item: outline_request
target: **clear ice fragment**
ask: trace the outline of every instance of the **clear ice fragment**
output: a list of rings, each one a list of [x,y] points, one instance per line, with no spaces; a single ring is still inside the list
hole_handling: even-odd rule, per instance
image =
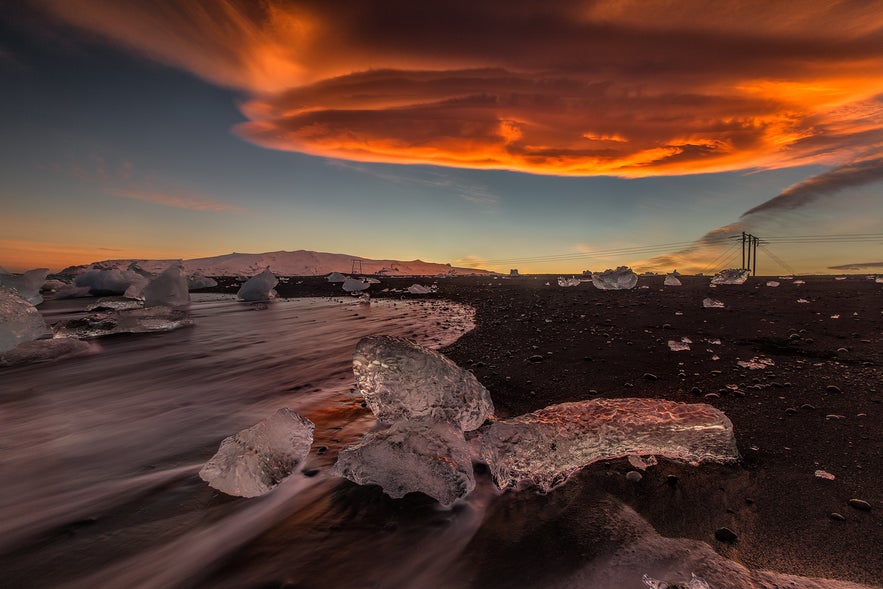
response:
[[[671,583],[650,578],[647,574],[643,575],[642,582],[648,587],[652,589],[711,589],[708,583],[703,579],[691,572],[691,580],[686,583]]]
[[[419,491],[435,499],[443,505],[448,505],[465,496],[474,489],[475,483],[472,464],[467,444],[462,432],[447,424],[403,421],[395,424],[387,430],[366,434],[361,441],[342,450],[336,463],[331,472],[361,485],[378,484],[389,497],[400,498],[410,492]]]
[[[780,282],[776,281],[770,281],[766,282],[766,284],[767,287],[776,287],[780,286]]]
[[[678,277],[674,274],[668,274],[664,281],[664,286],[681,286],[682,284]]]
[[[160,274],[151,280],[143,290],[141,294],[144,300],[144,307],[169,306],[181,306],[189,304],[190,298],[186,274],[181,263],[177,263],[170,266]]]
[[[274,287],[278,284],[278,280],[268,267],[262,272],[248,279],[240,288],[237,294],[238,298],[244,301],[265,301],[275,297]]]
[[[433,292],[432,288],[428,286],[417,284],[415,283],[406,289],[407,292],[411,294],[429,294]]]
[[[753,370],[760,369],[764,369],[770,366],[774,366],[774,362],[771,358],[759,357],[756,356],[746,361],[738,361],[737,363],[740,367],[747,368]]]
[[[581,285],[581,280],[577,278],[572,278],[558,277],[557,282],[559,287],[572,287]]]
[[[638,276],[628,266],[620,266],[614,270],[608,269],[601,273],[592,273],[592,282],[595,287],[602,290],[621,290],[634,288],[637,284]]]
[[[730,284],[739,285],[744,283],[750,275],[750,271],[745,269],[725,269],[714,275],[711,280],[711,284],[717,285]]]
[[[370,283],[356,278],[348,278],[342,283],[342,289],[347,292],[360,292],[370,287]]]
[[[218,451],[200,470],[199,476],[212,487],[228,495],[246,497],[253,497],[265,494],[294,472],[294,468],[308,456],[313,440],[314,423],[287,408],[282,408],[268,418],[223,440]]]
[[[53,327],[56,337],[68,337],[88,339],[121,333],[139,333],[164,332],[194,325],[186,310],[167,307],[153,307],[146,309],[138,309],[115,312],[96,312],[81,318],[55,323]]]
[[[702,302],[704,308],[724,308],[725,304],[721,301],[710,297],[705,297]]]
[[[8,288],[16,292],[24,299],[33,305],[38,305],[43,302],[43,298],[40,294],[41,289],[46,280],[49,270],[45,268],[38,268],[26,272],[20,275],[4,273],[0,273],[0,286]]]
[[[683,340],[687,338],[683,338],[682,340],[668,340],[667,344],[671,351],[688,351],[691,349],[689,344],[692,342],[686,341]]]
[[[10,289],[0,286],[0,352],[5,352],[22,343],[50,336],[50,333],[40,313],[34,305],[30,303],[16,292]]]
[[[380,421],[387,423],[407,420],[451,423],[465,432],[477,429],[494,411],[490,394],[471,372],[464,370],[442,354],[403,338],[388,336],[370,336],[358,341],[353,357],[353,369],[357,384],[369,408]]]
[[[642,456],[652,455],[694,463],[735,461],[739,458],[731,421],[720,411],[706,404],[687,404],[658,399],[627,398],[623,399],[599,399],[553,405],[532,413],[494,423],[481,429],[481,456],[488,465],[498,487],[504,489],[526,483],[547,491],[565,482],[574,472],[597,461],[637,455]]]

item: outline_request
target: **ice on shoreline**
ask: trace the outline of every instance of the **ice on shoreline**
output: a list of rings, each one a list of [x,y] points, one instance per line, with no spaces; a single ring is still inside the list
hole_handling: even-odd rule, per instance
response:
[[[601,273],[592,273],[592,282],[595,287],[602,290],[620,290],[631,289],[635,287],[639,278],[628,266],[620,266],[614,270],[608,269]]]
[[[360,279],[347,277],[343,282],[342,287],[343,290],[350,293],[359,292],[363,291],[369,288],[372,285],[367,281]]]
[[[750,271],[746,269],[725,269],[714,275],[711,280],[711,284],[716,285],[722,285],[726,284],[733,285],[740,285],[746,282],[746,281],[750,275]]]
[[[39,268],[30,270],[20,275],[10,274],[0,270],[0,286],[5,287],[15,292],[25,300],[33,305],[38,305],[43,302],[43,298],[40,293],[41,289],[44,284],[49,273],[49,270],[45,268]]]
[[[203,275],[197,272],[187,277],[187,284],[188,290],[194,290],[214,287],[218,285],[217,281],[212,278]]]
[[[682,282],[679,279],[676,274],[668,274],[664,281],[664,286],[682,286]]]
[[[117,312],[96,312],[81,318],[60,322],[53,325],[53,331],[57,337],[70,337],[84,339],[89,339],[121,333],[141,333],[164,332],[194,325],[187,310],[161,306],[144,309],[136,309]]]
[[[566,278],[561,276],[557,278],[557,283],[559,287],[570,287],[579,286],[582,281],[577,278]]]
[[[488,465],[498,487],[504,489],[526,483],[547,491],[565,482],[574,472],[597,461],[637,455],[642,456],[653,455],[697,464],[701,462],[731,462],[739,458],[731,422],[721,411],[707,404],[686,404],[658,399],[626,398],[622,399],[599,399],[555,405],[514,418],[495,422],[481,430],[481,456]]]
[[[357,385],[369,408],[380,421],[387,423],[402,421],[421,421],[451,423],[465,432],[477,429],[494,411],[489,391],[482,386],[471,372],[464,370],[442,354],[403,338],[390,336],[371,336],[358,341],[353,357],[353,369]]]
[[[237,297],[242,300],[251,302],[256,301],[265,301],[275,297],[275,291],[273,290],[278,283],[278,279],[270,270],[268,266],[264,271],[250,278],[242,285],[237,293]]]
[[[74,280],[74,286],[81,287],[88,287],[90,294],[98,296],[103,295],[124,295],[127,291],[137,295],[149,281],[145,276],[131,269],[123,271],[116,269],[100,269],[92,268],[77,276]]]
[[[199,471],[199,476],[212,487],[228,495],[246,497],[253,497],[265,494],[291,475],[294,470],[308,455],[313,441],[314,423],[287,408],[282,408],[268,418],[223,440],[217,452]]]
[[[183,306],[189,304],[190,300],[187,278],[181,262],[170,266],[159,275],[151,279],[141,292],[145,307],[166,306]]]
[[[0,352],[5,352],[12,349],[22,343],[43,338],[50,337],[50,332],[42,316],[35,306],[16,292],[0,285]]]
[[[724,308],[725,304],[721,301],[710,297],[705,297],[702,302],[704,308]]]

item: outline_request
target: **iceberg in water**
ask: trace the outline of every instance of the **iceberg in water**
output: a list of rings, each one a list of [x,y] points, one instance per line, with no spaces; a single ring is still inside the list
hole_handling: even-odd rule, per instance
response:
[[[348,277],[338,272],[331,272],[326,278],[327,281],[331,283],[342,283],[349,278]]]
[[[621,290],[634,288],[637,284],[638,276],[628,266],[620,266],[614,270],[608,269],[601,273],[592,273],[592,283],[596,288],[604,290]]]
[[[361,441],[342,450],[331,473],[362,485],[378,484],[389,497],[400,498],[410,492],[419,491],[435,499],[444,505],[448,505],[472,491],[475,486],[473,468],[467,444],[462,432],[447,424],[405,421],[393,425],[389,429],[367,434]]]
[[[523,483],[528,483],[547,491],[565,482],[571,474],[596,461],[638,455],[652,455],[694,463],[735,461],[739,458],[731,421],[720,411],[706,404],[687,404],[658,399],[627,398],[623,399],[599,399],[555,405],[508,420],[498,421],[481,430],[481,455],[488,465],[498,487],[504,489]]]
[[[41,315],[34,305],[30,303],[13,290],[0,286],[0,352],[5,352],[22,343],[51,336]]]
[[[74,285],[78,287],[88,287],[91,294],[98,296],[103,295],[122,295],[128,291],[135,295],[139,294],[141,289],[148,284],[148,278],[132,270],[104,269],[93,269],[84,272],[75,278]]]
[[[681,286],[682,284],[678,277],[673,273],[667,275],[664,281],[664,286]]]
[[[557,282],[559,287],[572,287],[581,285],[581,280],[577,278],[572,278],[558,277]]]
[[[742,284],[747,280],[750,275],[750,271],[746,269],[725,269],[714,275],[711,280],[711,284],[718,285],[729,284],[733,284],[737,285]]]
[[[115,312],[96,312],[81,318],[60,322],[53,325],[56,337],[68,337],[86,339],[96,338],[119,333],[144,333],[172,331],[179,328],[192,326],[193,323],[186,310],[160,306],[146,309],[138,309]]]
[[[41,289],[50,271],[44,268],[40,268],[27,271],[21,275],[17,275],[0,272],[0,285],[16,292],[24,299],[33,305],[37,305],[43,302],[43,298],[40,294]]]
[[[308,456],[313,440],[314,423],[284,407],[268,418],[223,440],[218,451],[200,470],[199,476],[213,488],[232,496],[253,497],[265,494],[294,472],[294,468]]]
[[[181,306],[189,304],[190,300],[187,278],[182,264],[178,263],[170,266],[160,274],[151,280],[141,292],[145,307],[166,306]]]
[[[195,273],[187,277],[187,284],[188,290],[193,290],[214,287],[218,285],[217,281],[209,277],[207,277],[199,273]]]
[[[392,336],[370,336],[358,341],[353,358],[353,369],[357,384],[369,408],[380,421],[387,423],[402,421],[421,421],[451,423],[463,431],[478,429],[494,410],[490,394],[471,372],[462,369],[444,355],[406,339]]]
[[[368,282],[360,279],[347,277],[342,285],[342,289],[347,292],[360,292],[369,288],[371,284]]]
[[[250,278],[242,285],[237,294],[238,298],[244,301],[264,301],[274,297],[276,292],[272,290],[279,282],[268,266],[263,272]]]

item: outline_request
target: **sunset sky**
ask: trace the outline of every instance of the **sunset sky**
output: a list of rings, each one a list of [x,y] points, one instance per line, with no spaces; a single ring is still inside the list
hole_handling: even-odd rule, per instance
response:
[[[0,19],[0,266],[12,272],[118,258],[187,258],[241,252],[308,249],[377,258],[420,259],[502,271],[575,272],[630,264],[637,270],[708,272],[738,256],[729,237],[747,231],[769,241],[760,254],[760,273],[883,272],[883,3],[860,1],[789,1],[643,0],[560,2],[538,1],[203,1],[37,0],[2,4]]]

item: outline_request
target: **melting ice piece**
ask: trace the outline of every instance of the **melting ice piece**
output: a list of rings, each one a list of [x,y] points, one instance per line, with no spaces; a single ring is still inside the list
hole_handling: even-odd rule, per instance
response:
[[[800,299],[799,299],[795,302],[802,304],[808,304],[810,301],[806,299],[802,298]]]
[[[805,281],[801,280],[794,280],[793,284],[796,285],[801,285],[805,284]]]
[[[475,483],[472,464],[467,444],[461,431],[447,424],[403,421],[395,424],[389,429],[365,435],[360,442],[342,450],[336,463],[331,472],[361,485],[370,484],[380,485],[386,494],[394,498],[400,498],[410,492],[418,491],[430,496],[446,506],[465,496],[474,489]]]
[[[592,283],[596,288],[604,290],[616,290],[631,289],[635,287],[637,283],[638,277],[628,266],[620,266],[614,270],[608,269],[601,273],[592,273]]]
[[[217,281],[200,273],[195,273],[187,277],[187,282],[188,290],[193,290],[214,287],[218,285]]]
[[[17,275],[0,272],[0,285],[15,291],[24,299],[33,305],[37,305],[43,302],[43,298],[40,294],[40,291],[50,270],[43,268],[28,271],[21,275]]]
[[[650,578],[647,574],[643,575],[642,582],[648,587],[652,589],[710,589],[709,584],[703,579],[691,572],[691,580],[686,583],[671,583]]]
[[[345,281],[348,277],[338,272],[331,272],[326,278],[327,281],[331,283],[341,283]]]
[[[774,366],[774,362],[771,358],[758,357],[756,356],[747,361],[738,361],[737,363],[739,366],[753,370],[758,369],[764,369],[770,366]]]
[[[274,297],[276,292],[272,289],[279,283],[276,277],[267,266],[263,272],[250,278],[242,285],[237,293],[237,297],[244,301],[265,301]]]
[[[171,331],[180,328],[194,325],[186,310],[174,309],[170,307],[153,307],[148,309],[139,309],[117,312],[109,312],[93,313],[82,318],[57,323],[52,326],[56,337],[70,337],[88,339],[120,333],[143,333]]]
[[[181,306],[189,304],[190,299],[186,274],[181,263],[177,263],[170,266],[160,274],[151,280],[142,292],[145,307],[166,306]]]
[[[347,277],[342,285],[342,289],[347,292],[360,292],[369,288],[370,284],[366,281],[360,279]]]
[[[766,284],[766,286],[771,287],[776,287],[780,286],[780,282],[776,281],[768,281]]]
[[[691,349],[689,344],[693,342],[687,338],[683,338],[680,340],[668,340],[668,346],[671,351],[688,351]]]
[[[725,269],[716,274],[711,280],[711,284],[719,285],[724,284],[742,284],[746,281],[750,274],[750,270],[738,269]]]
[[[667,275],[664,281],[664,286],[681,286],[682,284],[678,277],[674,273]]]
[[[39,311],[34,306],[13,290],[0,286],[0,352],[5,352],[22,343],[42,338],[49,337],[50,333]]]
[[[52,339],[41,339],[22,343],[4,353],[0,350],[0,366],[6,366],[51,361],[77,357],[97,353],[101,349],[96,344],[72,338],[54,338]]]
[[[581,285],[581,280],[577,278],[572,278],[558,277],[557,282],[559,287],[572,287]]]
[[[494,411],[490,394],[471,372],[462,369],[444,355],[406,339],[392,336],[373,336],[360,339],[353,356],[353,369],[358,386],[370,409],[380,421],[388,423],[408,420],[452,423],[465,432],[477,429]]]
[[[735,461],[739,458],[731,421],[720,411],[706,404],[687,404],[657,399],[625,398],[621,399],[599,399],[553,405],[532,413],[495,423],[481,430],[481,455],[488,465],[498,487],[504,489],[526,482],[547,491],[565,482],[571,474],[596,461],[636,455],[652,455],[694,463]]]
[[[314,423],[286,408],[282,408],[268,418],[223,440],[218,451],[200,470],[199,476],[213,488],[232,496],[253,497],[265,494],[294,472],[294,468],[308,456],[313,440]]]
[[[429,294],[433,292],[432,288],[428,286],[417,284],[415,283],[405,290],[411,294]]]
[[[875,279],[875,283],[883,283],[883,276],[877,276]]]
[[[702,302],[704,308],[724,308],[725,304],[721,301],[710,297],[705,297]]]

